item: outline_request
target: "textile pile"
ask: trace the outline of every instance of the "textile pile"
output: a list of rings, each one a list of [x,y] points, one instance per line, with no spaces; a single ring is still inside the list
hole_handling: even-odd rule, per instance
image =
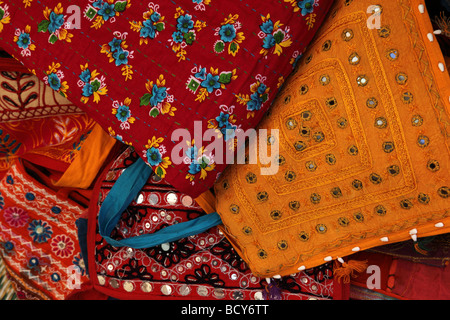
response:
[[[7,300],[213,300],[450,300],[450,99],[450,1],[413,0],[378,1],[376,5],[367,0],[296,0],[254,1],[192,0],[139,2],[132,0],[83,0],[72,6],[61,1],[0,0],[0,298]]]

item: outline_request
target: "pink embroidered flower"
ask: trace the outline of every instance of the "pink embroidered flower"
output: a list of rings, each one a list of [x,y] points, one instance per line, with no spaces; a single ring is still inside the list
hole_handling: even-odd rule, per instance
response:
[[[15,207],[9,207],[4,210],[4,217],[7,223],[13,227],[21,227],[27,224],[28,222],[29,217],[27,211],[21,208]]]
[[[65,258],[71,256],[75,249],[74,243],[73,240],[65,235],[57,235],[52,239],[51,244],[52,252],[56,254],[58,257]]]

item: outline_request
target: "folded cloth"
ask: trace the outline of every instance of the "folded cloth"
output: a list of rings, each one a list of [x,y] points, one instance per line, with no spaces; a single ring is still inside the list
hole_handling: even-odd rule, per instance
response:
[[[114,137],[135,147],[138,153],[156,173],[181,191],[195,198],[212,186],[218,175],[227,165],[222,155],[233,145],[235,132],[254,128],[268,109],[282,83],[292,71],[295,63],[311,40],[324,19],[333,0],[277,1],[260,1],[256,0],[234,1],[221,0],[207,1],[100,1],[82,0],[71,6],[59,1],[23,3],[12,0],[6,0],[0,4],[3,14],[0,23],[0,45],[25,65],[54,90],[64,96],[86,112]]]

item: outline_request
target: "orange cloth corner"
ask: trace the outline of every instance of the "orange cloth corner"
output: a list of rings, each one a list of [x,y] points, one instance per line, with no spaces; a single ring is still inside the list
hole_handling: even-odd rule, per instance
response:
[[[438,42],[428,38],[434,33],[425,6],[418,0],[381,1],[375,7],[370,0],[337,0],[313,42],[298,63],[297,70],[285,83],[268,115],[260,124],[259,129],[278,129],[280,134],[258,142],[267,144],[272,161],[278,163],[278,173],[261,175],[262,163],[229,166],[215,184],[216,208],[224,224],[223,231],[256,275],[265,277],[289,275],[368,248],[411,239],[411,235],[420,237],[450,232],[450,155],[449,148],[450,126],[450,79]]]
[[[54,182],[54,185],[58,187],[67,187],[85,189],[89,188],[97,175],[104,162],[108,156],[116,141],[97,124],[96,123],[93,129],[84,143],[76,158],[58,181]]]

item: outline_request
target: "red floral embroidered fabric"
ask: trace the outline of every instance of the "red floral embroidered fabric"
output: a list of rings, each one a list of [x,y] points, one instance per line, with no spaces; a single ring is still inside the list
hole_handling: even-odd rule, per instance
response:
[[[216,157],[217,150],[207,148],[213,138],[194,147],[194,122],[201,124],[200,135],[207,129],[214,129],[215,138],[233,142],[237,131],[255,127],[269,107],[279,88],[314,35],[324,18],[333,0],[236,1],[214,0],[155,1],[138,2],[133,0],[79,0],[74,7],[58,1],[7,1],[1,3],[0,40],[4,48],[37,74],[46,84],[84,110],[116,138],[135,147],[138,153],[153,169],[157,175],[163,178],[180,191],[195,197],[211,187],[226,165]],[[186,129],[190,138],[171,137],[175,129]],[[228,147],[222,142],[223,151]]]

